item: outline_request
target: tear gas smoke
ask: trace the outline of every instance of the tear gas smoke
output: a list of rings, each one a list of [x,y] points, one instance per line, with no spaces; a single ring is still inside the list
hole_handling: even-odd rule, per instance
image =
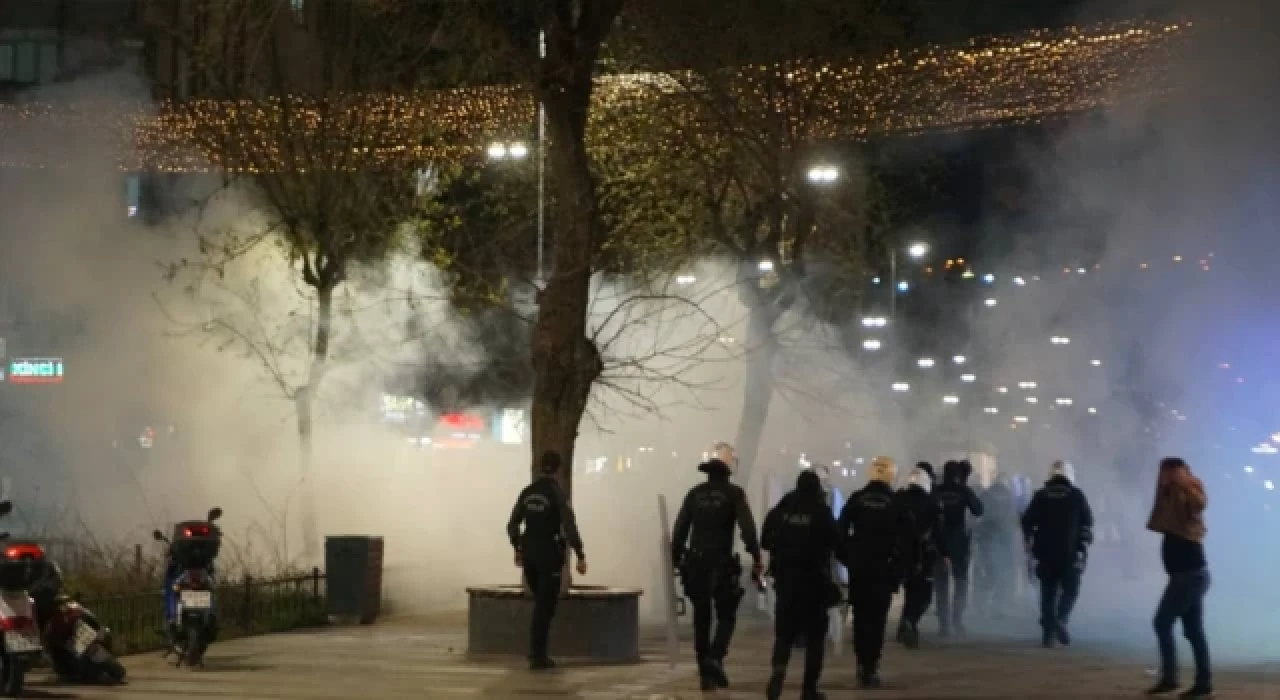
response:
[[[1274,527],[1273,494],[1236,462],[1275,459],[1242,452],[1275,431],[1250,388],[1271,386],[1270,367],[1242,350],[1272,345],[1264,330],[1274,306],[1258,284],[1276,273],[1266,236],[1275,234],[1275,153],[1250,146],[1267,142],[1260,83],[1229,56],[1223,35],[1208,32],[1198,54],[1185,56],[1187,88],[1167,104],[1075,119],[1021,153],[1019,171],[1030,184],[1023,213],[982,227],[1036,231],[1020,246],[1005,239],[973,263],[975,292],[956,340],[928,348],[929,368],[895,338],[895,322],[835,328],[810,320],[802,302],[774,326],[781,343],[755,477],[746,487],[759,507],[771,482],[790,483],[799,465],[830,464],[832,480],[846,490],[862,483],[872,455],[890,454],[903,464],[972,451],[985,483],[996,474],[1024,473],[1038,484],[1054,459],[1071,460],[1099,518],[1099,555],[1086,576],[1075,637],[1152,646],[1147,622],[1161,584],[1156,538],[1142,529],[1153,490],[1154,460],[1163,452],[1183,453],[1206,479],[1210,495],[1208,552],[1216,575],[1208,619],[1217,656],[1271,652],[1237,623],[1245,602],[1270,610],[1260,537]],[[0,261],[9,317],[18,315],[23,354],[62,356],[68,371],[59,387],[4,387],[4,470],[15,478],[15,498],[68,497],[93,531],[136,542],[152,526],[220,504],[233,535],[286,561],[296,550],[297,461],[292,409],[256,354],[235,343],[220,353],[203,332],[174,338],[175,318],[200,320],[210,298],[220,301],[239,327],[286,328],[278,342],[295,348],[306,331],[289,316],[308,307],[285,268],[269,251],[248,259],[219,288],[204,287],[198,304],[162,281],[156,263],[191,255],[190,218],[150,228],[123,218],[119,183],[106,157],[89,148],[82,167],[56,174],[3,172],[5,256]],[[376,272],[385,284],[349,285],[342,360],[326,391],[313,476],[323,531],[386,535],[389,594],[402,611],[461,607],[464,585],[516,581],[503,528],[517,489],[528,480],[528,448],[484,444],[468,450],[423,449],[374,415],[385,383],[423,366],[485,369],[488,353],[451,317],[430,269],[402,260]],[[645,588],[646,614],[658,612],[658,493],[676,507],[714,440],[736,440],[749,343],[734,265],[707,259],[641,295],[621,282],[597,280],[592,320],[609,367],[582,430],[575,466],[575,500],[595,581]],[[201,225],[253,225],[254,213],[232,195],[221,198]],[[148,423],[160,432],[152,452],[119,448]],[[422,304],[386,300],[384,287],[412,288]],[[74,87],[101,96],[122,88],[99,80]],[[876,353],[861,349],[864,336],[882,342]],[[1121,615],[1133,625],[1092,624]],[[169,425],[177,437],[161,450]]]

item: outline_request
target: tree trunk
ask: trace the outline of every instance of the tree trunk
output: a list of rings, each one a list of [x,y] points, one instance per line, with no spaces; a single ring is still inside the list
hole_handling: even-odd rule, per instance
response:
[[[601,44],[620,8],[620,0],[592,0],[588,2],[555,4],[561,11],[544,18],[547,55],[541,62],[535,93],[544,107],[548,140],[548,179],[556,189],[557,223],[554,238],[554,269],[539,296],[539,308],[532,335],[531,357],[534,376],[531,423],[532,472],[536,475],[541,454],[551,450],[560,454],[562,461],[562,484],[571,498],[575,440],[594,383],[604,369],[597,345],[587,335],[592,259],[599,237],[598,200],[586,145],[586,134],[596,60]]]
[[[752,493],[749,483],[759,456],[760,443],[773,393],[775,377],[775,363],[778,353],[777,341],[772,332],[779,313],[770,306],[768,300],[758,299],[750,307],[748,315],[747,348],[742,410],[734,444],[739,463],[736,478],[740,486]]]
[[[312,477],[314,442],[314,402],[326,371],[332,324],[333,285],[321,285],[317,290],[317,320],[307,384],[299,390],[295,399],[299,440],[299,455],[301,528],[304,560],[309,563],[317,561],[320,555],[320,538],[316,509],[314,481]]]

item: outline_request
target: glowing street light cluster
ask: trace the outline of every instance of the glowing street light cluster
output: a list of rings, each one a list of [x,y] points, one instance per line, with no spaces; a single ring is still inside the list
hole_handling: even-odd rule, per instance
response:
[[[1019,388],[1025,390],[1031,390],[1037,388],[1037,383],[1033,381],[1025,381],[1018,384]]]
[[[976,375],[972,374],[963,374],[960,378],[962,382],[969,383],[976,381]]]
[[[506,160],[522,160],[529,155],[529,147],[523,142],[516,141],[508,143],[500,142],[491,143],[488,147],[486,152],[489,159],[497,161]]]
[[[696,277],[692,275],[679,275],[676,279],[677,284],[681,286],[688,286],[694,284],[696,281]]]
[[[955,355],[952,359],[953,363],[958,365],[962,365],[967,362],[967,358],[963,355]]]
[[[807,175],[810,182],[815,184],[824,185],[831,184],[839,180],[840,172],[838,167],[830,165],[818,165],[809,169]]]
[[[985,413],[994,415],[999,413],[999,409],[996,407],[985,407],[984,410]]]
[[[954,405],[959,403],[959,398],[954,395],[948,395],[943,397],[943,402],[950,405]]]
[[[1070,340],[1068,337],[1060,336],[1053,336],[1050,340],[1051,343],[1057,345],[1066,345],[1070,344]]]
[[[896,382],[892,384],[892,391],[900,393],[908,392],[910,388],[909,384],[904,382]]]
[[[862,320],[862,325],[867,328],[882,328],[888,325],[888,319],[881,316],[875,316],[873,317],[864,317]]]
[[[935,359],[924,357],[917,360],[917,364],[919,368],[928,369],[934,367],[935,363]]]
[[[1069,406],[1073,404],[1073,400],[1069,398],[1057,398],[1055,401],[1056,404],[1062,406]]]
[[[865,350],[874,351],[881,349],[882,345],[881,341],[877,339],[865,339],[862,345]]]
[[[998,304],[998,300],[994,298],[987,298],[984,302],[985,306],[989,307],[993,307]]]
[[[761,260],[758,264],[758,270],[761,272],[772,272],[774,269],[774,265],[773,261],[769,260]]]

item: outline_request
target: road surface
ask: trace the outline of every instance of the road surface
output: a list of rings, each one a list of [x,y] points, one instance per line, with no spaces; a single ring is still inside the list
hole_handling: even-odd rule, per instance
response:
[[[34,671],[29,683],[32,697],[146,699],[174,698],[268,700],[475,698],[584,698],[598,700],[656,700],[700,697],[692,661],[684,658],[673,668],[662,655],[662,636],[646,637],[644,663],[621,668],[568,665],[550,674],[532,674],[515,661],[476,662],[464,659],[465,629],[457,618],[389,620],[370,627],[324,629],[219,643],[209,651],[207,669],[196,672],[171,667],[154,655],[129,658],[130,685],[118,688],[83,688],[50,684],[44,671]],[[1136,698],[1150,681],[1139,657],[1094,649],[1039,650],[1032,635],[1026,639],[980,639],[938,645],[911,654],[890,643],[884,666],[885,688],[872,694],[881,699],[1022,698]],[[768,669],[769,628],[762,623],[744,623],[727,668],[736,685],[716,697],[760,697]],[[1259,666],[1243,669],[1220,669],[1218,698],[1280,699],[1280,666]],[[855,689],[852,655],[848,651],[829,658],[825,687],[832,699],[869,696]],[[800,651],[792,662],[792,680],[799,681]],[[799,697],[799,685],[791,684],[784,697]],[[681,648],[688,655],[687,629]]]

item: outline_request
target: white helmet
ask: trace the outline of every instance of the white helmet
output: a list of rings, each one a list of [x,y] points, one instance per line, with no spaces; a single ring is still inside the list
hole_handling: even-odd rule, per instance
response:
[[[1066,478],[1069,481],[1074,484],[1075,480],[1075,473],[1074,466],[1069,462],[1062,460],[1056,460],[1051,465],[1049,473],[1049,479],[1061,476]]]
[[[735,449],[730,443],[721,441],[716,443],[713,448],[712,457],[728,466],[731,472],[737,469],[738,462]]]

